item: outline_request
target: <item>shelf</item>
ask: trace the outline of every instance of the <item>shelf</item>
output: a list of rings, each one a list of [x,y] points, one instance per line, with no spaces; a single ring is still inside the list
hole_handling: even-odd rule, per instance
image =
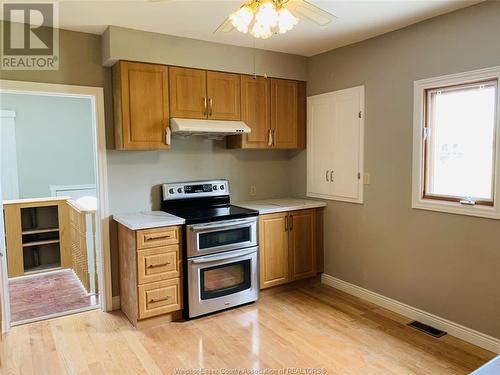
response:
[[[35,241],[31,242],[23,243],[22,247],[28,247],[44,245],[53,244],[59,243],[61,241],[58,239],[53,239],[55,240],[51,240]]]
[[[59,230],[59,228],[55,227],[57,228],[36,229],[30,230],[26,230],[22,232],[22,235],[29,235],[36,234],[47,233],[58,232]]]
[[[55,263],[53,264],[46,264],[30,268],[25,270],[24,275],[36,274],[37,273],[52,271],[57,270],[62,268],[59,263]]]

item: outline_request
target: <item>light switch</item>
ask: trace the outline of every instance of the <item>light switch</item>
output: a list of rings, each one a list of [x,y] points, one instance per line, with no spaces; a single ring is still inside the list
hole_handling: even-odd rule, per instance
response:
[[[371,181],[370,183],[371,180],[370,173],[364,173],[364,185],[370,185]]]

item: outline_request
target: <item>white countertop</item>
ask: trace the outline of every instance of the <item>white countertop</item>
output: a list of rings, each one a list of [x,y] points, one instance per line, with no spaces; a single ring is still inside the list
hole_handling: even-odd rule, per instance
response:
[[[113,215],[113,219],[128,228],[132,230],[138,230],[143,229],[163,227],[177,225],[181,225],[185,223],[185,219],[160,211],[151,211],[147,212],[139,212],[135,213],[121,214]]]
[[[316,208],[325,207],[326,203],[322,201],[298,198],[282,198],[278,199],[270,199],[250,201],[240,202],[233,203],[233,205],[255,210],[259,211],[259,214],[266,214],[290,211]]]

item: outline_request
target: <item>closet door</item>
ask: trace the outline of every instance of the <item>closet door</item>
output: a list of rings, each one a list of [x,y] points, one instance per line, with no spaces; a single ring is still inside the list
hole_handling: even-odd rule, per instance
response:
[[[363,203],[363,166],[364,86],[352,88],[315,96],[308,98],[308,190],[308,196],[358,203]]]

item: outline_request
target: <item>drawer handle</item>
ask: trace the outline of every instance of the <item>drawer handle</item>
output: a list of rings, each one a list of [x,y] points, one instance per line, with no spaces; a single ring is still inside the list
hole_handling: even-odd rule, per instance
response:
[[[157,239],[163,239],[163,238],[167,239],[172,237],[171,235],[161,234],[149,234],[151,235],[146,235],[144,236],[146,241]]]
[[[149,268],[153,268],[158,267],[167,266],[171,264],[170,262],[166,262],[164,263],[154,264],[150,264],[146,267]]]
[[[166,301],[171,298],[169,297],[171,296],[167,296],[163,298],[155,299],[153,298],[148,301],[148,303],[155,303],[159,302]]]

